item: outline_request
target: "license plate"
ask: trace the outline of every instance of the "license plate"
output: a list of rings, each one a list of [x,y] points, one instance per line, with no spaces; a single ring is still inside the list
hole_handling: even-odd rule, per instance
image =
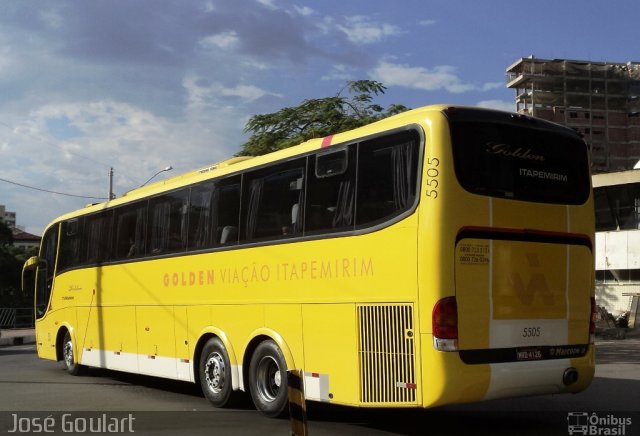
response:
[[[543,357],[541,349],[535,348],[525,349],[517,350],[517,359],[518,361],[541,360]]]

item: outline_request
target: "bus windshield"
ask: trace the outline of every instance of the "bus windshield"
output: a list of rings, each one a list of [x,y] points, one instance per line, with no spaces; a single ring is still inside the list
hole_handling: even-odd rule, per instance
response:
[[[451,133],[456,173],[459,181],[466,190],[476,194],[536,202],[577,205],[585,203],[589,196],[589,164],[584,142],[576,135],[551,124],[525,117],[499,113],[483,112],[481,116],[469,113],[475,110],[456,109],[453,115],[448,115]]]

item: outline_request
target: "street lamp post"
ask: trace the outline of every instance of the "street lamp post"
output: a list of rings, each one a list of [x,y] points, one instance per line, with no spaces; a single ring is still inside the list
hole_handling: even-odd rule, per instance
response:
[[[172,170],[174,168],[170,165],[166,167],[157,172],[153,175],[145,182],[141,185],[139,186],[141,187],[145,186],[148,183],[155,177],[161,173],[164,172]]]

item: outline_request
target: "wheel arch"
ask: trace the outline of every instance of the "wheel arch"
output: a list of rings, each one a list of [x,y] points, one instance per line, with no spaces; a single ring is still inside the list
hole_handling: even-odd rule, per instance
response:
[[[75,363],[79,363],[79,357],[80,357],[77,341],[76,341],[74,329],[70,325],[63,323],[59,328],[56,334],[55,349],[56,347],[56,361],[60,361],[63,360],[63,344],[65,335],[68,331],[71,336],[74,349],[74,356],[78,361]]]
[[[286,342],[279,333],[271,329],[265,328],[260,328],[252,333],[251,338],[244,351],[242,363],[242,377],[243,387],[249,385],[249,369],[251,358],[255,350],[260,343],[266,340],[273,340],[282,352],[288,369],[290,370],[296,368],[294,359],[291,351]]]
[[[224,346],[228,355],[231,367],[232,385],[233,390],[242,389],[242,380],[235,351],[225,332],[217,327],[210,326],[204,329],[200,334],[193,353],[192,366],[193,380],[198,386],[200,383],[199,368],[201,355],[205,345],[210,339],[215,338],[219,339]]]

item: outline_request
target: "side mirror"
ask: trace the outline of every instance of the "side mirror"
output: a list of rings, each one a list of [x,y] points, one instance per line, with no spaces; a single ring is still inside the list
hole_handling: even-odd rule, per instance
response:
[[[41,259],[37,256],[33,256],[27,260],[23,266],[22,273],[22,284],[21,288],[23,293],[27,293],[27,288],[34,288],[35,284],[34,276],[36,268],[42,268],[46,269],[48,264],[46,260]]]
[[[38,256],[32,256],[24,263],[23,268],[23,273],[27,270],[35,269],[39,264],[40,260]]]

